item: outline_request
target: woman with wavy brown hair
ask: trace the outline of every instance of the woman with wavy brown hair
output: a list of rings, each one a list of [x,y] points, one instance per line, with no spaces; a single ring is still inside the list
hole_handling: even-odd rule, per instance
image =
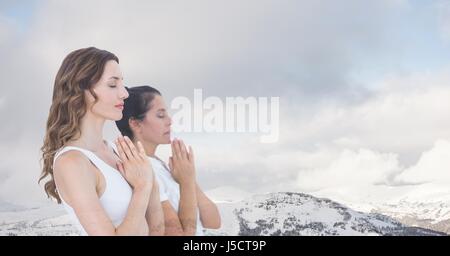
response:
[[[153,171],[141,143],[133,144],[129,138],[120,136],[115,142],[115,147],[103,139],[102,131],[106,120],[116,121],[121,119],[124,101],[129,95],[124,86],[118,58],[110,52],[91,47],[74,51],[65,58],[56,76],[44,143],[42,147],[43,165],[42,175],[39,181],[46,177],[50,179],[45,183],[45,190],[48,196],[54,198],[58,203],[62,203],[83,235],[164,235],[164,220],[159,195],[159,191]]]

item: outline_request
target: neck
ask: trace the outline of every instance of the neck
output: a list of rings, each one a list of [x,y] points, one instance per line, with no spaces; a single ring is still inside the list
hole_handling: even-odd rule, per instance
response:
[[[141,142],[143,146],[147,156],[154,157],[155,157],[155,153],[158,146],[159,145],[151,142],[149,142],[139,138],[135,138],[135,141],[132,142],[135,142],[140,141]]]
[[[105,148],[105,145],[103,139],[103,127],[106,119],[97,117],[88,112],[81,120],[81,126],[80,128],[81,132],[81,136],[73,143],[81,146],[86,149],[94,152],[99,151]]]

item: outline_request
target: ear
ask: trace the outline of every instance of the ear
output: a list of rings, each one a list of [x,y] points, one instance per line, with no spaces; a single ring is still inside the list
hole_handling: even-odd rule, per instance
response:
[[[140,133],[141,129],[141,125],[139,121],[140,120],[138,120],[134,118],[130,118],[128,122],[130,127],[134,134],[135,133]]]
[[[84,90],[84,95],[87,103],[90,104],[94,102],[95,101],[95,97],[94,96],[89,89],[85,89],[87,90]]]

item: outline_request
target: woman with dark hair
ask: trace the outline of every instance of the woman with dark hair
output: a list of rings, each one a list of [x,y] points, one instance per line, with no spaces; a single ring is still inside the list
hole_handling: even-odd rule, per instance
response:
[[[125,101],[123,117],[120,121],[116,121],[117,126],[121,133],[128,136],[134,141],[141,141],[148,157],[151,162],[160,190],[160,198],[164,214],[166,235],[203,235],[203,228],[217,229],[221,225],[220,215],[216,205],[204,194],[197,183],[193,151],[190,146],[188,150],[182,141],[176,139],[170,142],[170,133],[171,119],[168,114],[164,101],[159,91],[149,86],[140,86],[128,88],[129,97]],[[169,160],[169,167],[154,154],[159,144],[171,144],[172,154]]]
[[[50,180],[46,181],[45,188],[47,195],[62,203],[80,231],[82,235],[164,235],[164,223],[158,188],[150,163],[140,142],[135,146],[129,138],[120,136],[115,143],[115,152],[112,145],[103,139],[102,131],[106,120],[121,120],[123,105],[128,93],[124,86],[118,58],[110,52],[91,47],[74,51],[65,58],[56,76],[53,92],[53,99],[49,114],[44,144],[41,149],[43,153],[43,166],[42,175],[39,181],[49,176]]]

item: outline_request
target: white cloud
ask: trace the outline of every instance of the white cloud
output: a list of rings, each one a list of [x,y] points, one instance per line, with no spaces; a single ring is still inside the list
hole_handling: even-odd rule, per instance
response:
[[[196,148],[200,178],[208,188],[224,185],[234,185],[253,192],[257,187],[284,189],[295,186],[297,174],[318,171],[309,178],[312,188],[324,187],[314,181],[328,177],[322,173],[337,174],[336,181],[340,186],[383,182],[400,168],[403,156],[408,154],[412,162],[438,138],[449,139],[450,124],[445,111],[449,109],[448,70],[437,72],[387,79],[380,85],[371,86],[355,84],[349,74],[356,69],[368,69],[367,62],[376,61],[394,66],[403,55],[396,52],[406,44],[402,33],[391,33],[403,29],[402,16],[404,8],[410,8],[408,1],[392,0],[364,2],[350,0],[345,2],[287,1],[194,1],[162,2],[146,1],[42,1],[23,35],[16,34],[10,25],[0,21],[0,73],[3,78],[0,102],[0,113],[7,121],[0,128],[1,152],[9,158],[0,164],[0,198],[23,201],[43,196],[43,191],[35,188],[35,181],[40,172],[37,153],[42,140],[51,97],[54,76],[64,56],[74,49],[93,45],[114,52],[119,56],[126,83],[130,85],[151,84],[162,90],[168,102],[175,95],[191,96],[194,88],[204,87],[205,96],[280,96],[281,116],[280,143],[265,145],[259,143],[259,136],[244,134],[193,134],[183,135]],[[109,139],[115,132],[113,125],[109,124],[105,132]],[[378,88],[375,92],[366,91],[366,87]],[[167,148],[162,148],[163,156],[168,154]],[[331,180],[324,183],[333,187]]]
[[[448,68],[439,71],[413,74],[387,78],[376,86],[377,90],[372,97],[361,103],[352,105],[333,104],[319,106],[316,114],[302,120],[290,118],[282,133],[285,137],[281,144],[303,148],[304,155],[313,154],[320,159],[322,154],[327,156],[320,165],[299,168],[297,182],[298,188],[302,191],[309,192],[347,202],[351,201],[359,203],[370,201],[378,201],[385,202],[405,197],[428,200],[438,193],[441,198],[447,198],[450,193],[450,161],[450,120],[448,116],[450,92],[450,78]],[[290,161],[293,166],[302,161],[302,155]],[[316,146],[312,150],[301,146],[312,143]]]
[[[5,103],[6,102],[5,97],[0,97],[0,109],[4,107]]]
[[[280,138],[283,145],[314,145],[322,147],[330,147],[347,148],[355,150],[359,148],[367,148],[382,152],[394,152],[400,155],[401,159],[409,163],[416,161],[421,152],[431,147],[434,142],[439,139],[450,139],[450,120],[447,116],[450,108],[450,79],[448,68],[443,70],[430,73],[421,73],[387,78],[378,84],[371,97],[360,103],[351,105],[339,103],[322,104],[313,110],[307,109],[315,114],[306,114],[302,116],[303,112],[298,116],[290,116],[290,113],[296,113],[301,107],[293,108],[286,113],[283,119]]]
[[[12,24],[10,24],[10,21],[4,17],[0,15],[0,46],[3,46],[8,39],[11,38],[12,30]]]
[[[297,180],[297,190],[336,200],[344,203],[359,204],[382,203],[393,203],[403,200],[424,202],[445,200],[450,200],[450,174],[449,170],[450,166],[450,142],[446,140],[438,140],[432,148],[424,152],[416,163],[409,167],[402,166],[398,161],[396,154],[379,153],[364,149],[356,151],[344,150],[324,168],[300,171]]]
[[[319,105],[316,109],[309,108],[313,113],[303,115],[301,111],[286,111],[282,123],[281,142],[273,145],[255,145],[250,137],[241,138],[238,143],[230,134],[228,139],[219,134],[206,137],[199,136],[190,139],[198,147],[200,167],[209,171],[225,184],[239,184],[250,191],[256,189],[250,185],[260,184],[268,190],[281,190],[297,188],[302,191],[315,192],[332,197],[338,195],[356,200],[388,200],[403,196],[414,190],[412,184],[431,182],[442,191],[439,182],[449,181],[450,173],[446,173],[449,151],[446,141],[450,141],[450,119],[447,115],[450,104],[450,77],[446,69],[432,73],[421,73],[387,78],[378,85],[373,97],[359,104],[348,105],[342,104]],[[301,113],[295,116],[289,116],[293,113]],[[296,185],[291,181],[297,179]],[[423,191],[431,191],[429,187]],[[212,145],[211,141],[218,142]],[[222,152],[227,152],[225,157]]]
[[[40,156],[37,149],[38,147],[29,137],[24,136],[22,137],[17,137],[13,145],[5,144],[0,144],[0,155],[2,155],[2,160],[0,163],[0,178],[1,182],[0,191],[0,199],[10,202],[14,202],[23,205],[36,205],[45,202],[46,198],[42,183],[40,187],[37,182],[40,176],[40,169],[39,165],[40,161]]]
[[[150,1],[88,1],[88,5],[80,1],[48,1],[40,5],[28,39],[28,48],[51,70],[55,70],[65,55],[73,49],[93,45],[115,52],[121,60],[126,80],[129,84],[155,83],[171,95],[190,94],[195,86],[208,88],[210,93],[223,95],[260,93],[267,94],[294,89],[309,92],[343,95],[349,90],[348,72],[355,67],[361,68],[360,55],[372,58],[383,56],[383,52],[393,55],[400,42],[386,33],[386,25],[393,22],[404,7],[396,1],[378,1],[367,3],[348,1],[344,3],[331,2],[324,4],[312,1],[220,1],[181,1],[158,3]],[[347,11],[352,11],[352,16],[347,15]]]
[[[387,184],[392,175],[398,173],[400,169],[398,160],[395,154],[378,153],[365,149],[361,149],[357,151],[345,150],[325,168],[320,168],[301,171],[298,176],[298,182],[299,186],[302,190],[313,191],[330,188],[338,187],[358,187],[372,185]]]
[[[450,186],[450,142],[447,140],[437,140],[432,149],[423,153],[420,158],[417,164],[407,169],[395,178],[399,181],[407,183],[441,183],[446,184]]]

